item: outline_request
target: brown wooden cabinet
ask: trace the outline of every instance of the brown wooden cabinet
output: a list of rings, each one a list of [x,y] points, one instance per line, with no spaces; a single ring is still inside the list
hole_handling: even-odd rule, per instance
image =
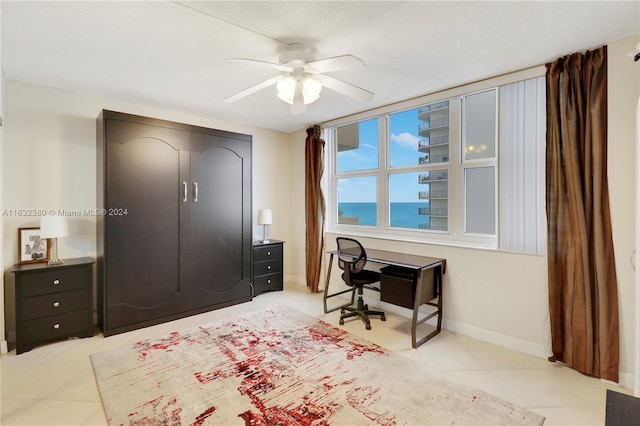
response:
[[[105,213],[98,218],[98,260],[99,322],[106,336],[250,300],[251,254],[251,136],[103,110],[98,119],[98,206]]]
[[[86,258],[66,259],[61,265],[49,265],[45,263],[14,265],[12,271],[15,275],[16,317],[16,355],[30,350],[38,344],[64,337],[88,337],[93,335],[93,270],[94,258]]]

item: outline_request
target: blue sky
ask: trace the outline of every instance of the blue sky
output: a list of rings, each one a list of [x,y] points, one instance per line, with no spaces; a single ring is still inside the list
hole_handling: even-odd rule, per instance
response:
[[[423,154],[418,152],[418,142],[421,138],[418,134],[418,108],[393,114],[390,119],[390,161],[392,167],[415,165]],[[359,123],[359,148],[338,153],[338,171],[345,171],[373,169],[378,166],[378,119],[372,119]],[[339,202],[376,202],[376,183],[374,177],[341,179],[338,184]],[[416,173],[408,174],[393,174],[390,182],[391,202],[418,202],[418,192],[427,188],[417,183],[418,179]]]

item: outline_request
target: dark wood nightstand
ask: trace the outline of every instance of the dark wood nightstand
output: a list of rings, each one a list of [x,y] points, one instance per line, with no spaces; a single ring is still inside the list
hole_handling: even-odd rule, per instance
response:
[[[96,261],[92,258],[84,257],[82,258],[66,259],[62,265],[49,265],[45,263],[14,265],[12,271],[15,275],[16,335],[16,355],[25,352],[42,343],[64,337],[93,337],[93,265]]]
[[[267,242],[253,242],[253,280],[252,280],[254,296],[258,295],[266,291],[283,290],[283,247],[284,241],[270,240]]]

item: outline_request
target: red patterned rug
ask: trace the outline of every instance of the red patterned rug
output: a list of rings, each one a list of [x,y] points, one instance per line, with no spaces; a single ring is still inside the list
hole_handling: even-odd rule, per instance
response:
[[[304,425],[542,425],[544,418],[484,392],[431,376],[411,361],[289,307],[278,306],[180,332],[174,332],[162,339],[140,341],[131,345],[91,356],[106,415],[110,425],[279,425],[283,426]]]

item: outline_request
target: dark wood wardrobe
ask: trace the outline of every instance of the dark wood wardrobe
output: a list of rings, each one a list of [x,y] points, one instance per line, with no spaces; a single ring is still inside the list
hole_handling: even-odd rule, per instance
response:
[[[252,238],[251,199],[251,136],[104,110],[97,119],[97,206],[101,211],[97,218],[97,274],[98,322],[105,336],[111,335],[251,300],[251,260]]]

